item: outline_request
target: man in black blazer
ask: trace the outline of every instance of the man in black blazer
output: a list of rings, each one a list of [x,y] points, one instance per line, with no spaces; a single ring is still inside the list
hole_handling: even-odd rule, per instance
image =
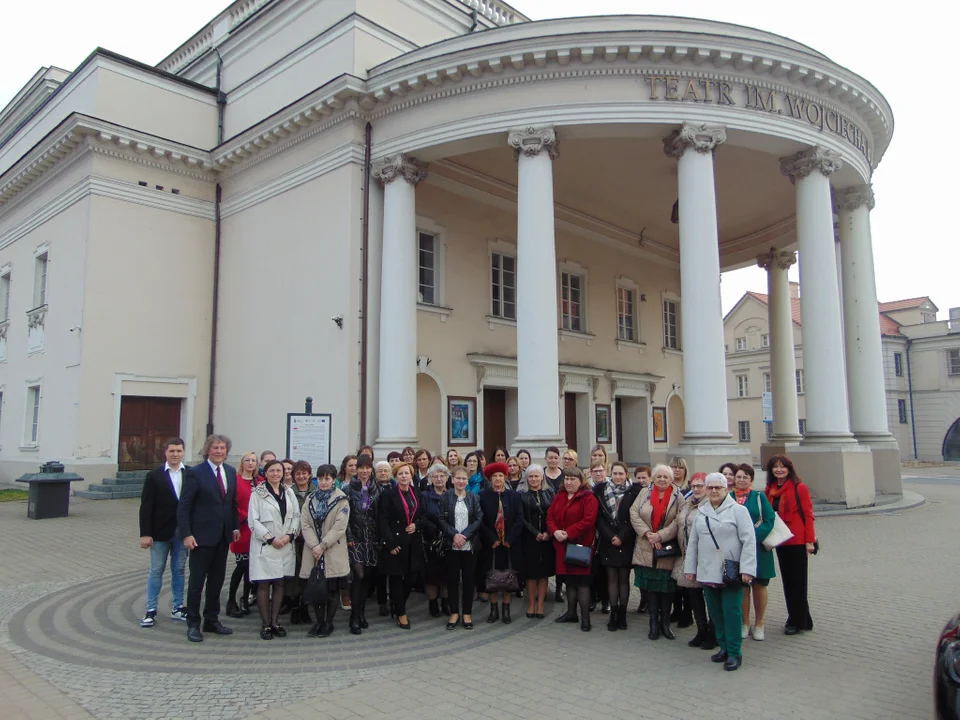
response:
[[[139,516],[141,549],[150,549],[151,568],[148,575],[146,613],[140,623],[141,627],[153,627],[158,609],[158,597],[161,589],[164,570],[169,556],[171,571],[171,586],[173,598],[171,617],[176,620],[186,620],[186,610],[183,603],[185,571],[187,552],[183,545],[182,537],[177,530],[177,513],[184,475],[187,469],[182,462],[185,450],[184,441],[180,438],[172,438],[165,443],[164,451],[166,463],[148,473],[142,491]]]
[[[190,574],[187,595],[188,641],[202,642],[200,606],[201,596],[206,583],[206,598],[203,611],[203,631],[221,635],[228,635],[233,633],[219,622],[220,596],[224,580],[229,543],[240,539],[238,508],[236,493],[236,469],[224,463],[232,445],[230,438],[216,434],[208,437],[203,446],[204,462],[194,466],[186,473],[177,515],[178,526],[183,537],[184,546],[190,551]]]

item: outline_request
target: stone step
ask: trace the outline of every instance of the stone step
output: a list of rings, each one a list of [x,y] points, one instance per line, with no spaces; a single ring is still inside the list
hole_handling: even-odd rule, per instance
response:
[[[133,485],[127,484],[117,485],[95,484],[90,484],[86,492],[104,493],[108,494],[119,493],[136,493],[139,497],[142,492],[142,485]]]
[[[135,470],[131,471],[118,471],[116,474],[116,478],[120,479],[124,479],[145,480],[148,470]]]
[[[139,491],[133,492],[101,492],[79,491],[75,493],[76,497],[94,500],[123,499],[124,498],[139,498],[141,494]]]
[[[105,478],[102,480],[102,484],[110,486],[125,485],[123,486],[141,487],[145,482],[145,478],[112,477],[114,478]]]

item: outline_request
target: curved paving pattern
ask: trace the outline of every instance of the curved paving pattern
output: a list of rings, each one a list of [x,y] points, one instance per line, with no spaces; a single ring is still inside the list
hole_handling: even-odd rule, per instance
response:
[[[113,670],[136,670],[146,662],[152,672],[182,673],[186,670],[196,673],[237,672],[282,661],[288,672],[315,672],[325,670],[365,669],[420,660],[474,648],[520,633],[548,621],[527,619],[522,611],[526,603],[516,603],[520,614],[511,625],[483,623],[487,605],[481,603],[475,606],[476,630],[446,630],[444,618],[429,618],[423,595],[413,593],[410,604],[411,631],[401,631],[390,618],[369,617],[370,627],[360,637],[348,634],[346,611],[340,610],[335,621],[336,631],[329,639],[306,638],[306,626],[287,626],[289,637],[265,642],[258,637],[260,624],[255,613],[244,619],[222,618],[235,634],[224,638],[206,635],[203,643],[196,644],[186,641],[186,624],[160,613],[156,627],[144,629],[137,624],[142,613],[145,573],[140,571],[103,578],[51,593],[16,612],[7,623],[11,640],[22,648],[62,662]],[[159,607],[169,609],[169,593],[163,592]]]

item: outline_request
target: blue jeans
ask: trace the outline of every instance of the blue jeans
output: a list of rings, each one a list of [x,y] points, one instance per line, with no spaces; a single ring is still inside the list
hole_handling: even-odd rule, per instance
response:
[[[158,600],[168,556],[170,557],[171,575],[171,586],[173,598],[173,609],[183,607],[185,580],[185,569],[188,552],[184,546],[181,536],[177,531],[171,540],[162,542],[155,541],[150,549],[150,558],[151,564],[148,577],[146,609],[156,611],[158,607]]]

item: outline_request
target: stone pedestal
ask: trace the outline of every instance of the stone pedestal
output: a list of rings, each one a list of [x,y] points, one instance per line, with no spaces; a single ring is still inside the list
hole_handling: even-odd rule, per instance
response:
[[[872,506],[875,500],[873,455],[870,450],[856,443],[828,443],[824,444],[803,444],[791,449],[789,455],[800,477],[810,488],[812,494],[816,499],[829,503],[843,504],[848,508]]]
[[[751,463],[751,456],[749,448],[726,444],[710,445],[681,443],[679,447],[669,450],[667,461],[676,456],[682,457],[688,465],[688,479],[696,472],[712,473],[717,472],[722,464],[729,462],[738,464]]]
[[[765,468],[767,463],[772,456],[777,455],[784,455],[791,456],[794,451],[799,445],[799,440],[793,440],[779,439],[775,437],[772,441],[761,444],[760,452],[761,466]]]
[[[902,495],[903,491],[900,451],[896,443],[887,441],[874,443],[861,440],[860,445],[869,449],[873,457],[875,489],[877,495]]]

